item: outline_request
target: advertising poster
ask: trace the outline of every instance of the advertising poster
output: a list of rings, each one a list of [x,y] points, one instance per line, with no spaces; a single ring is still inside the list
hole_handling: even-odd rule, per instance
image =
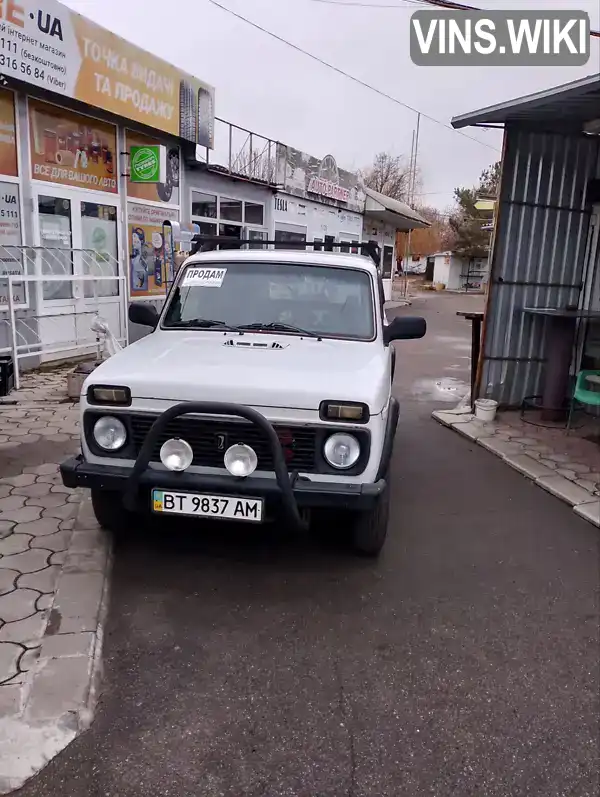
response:
[[[12,92],[0,90],[0,174],[14,177],[18,176],[18,169],[16,139],[14,97]]]
[[[166,258],[163,237],[163,224],[165,220],[178,221],[178,211],[174,209],[128,203],[128,226],[130,293],[132,298],[140,298],[166,295],[167,280],[173,272],[171,247],[167,247]]]
[[[287,192],[306,199],[317,199],[322,202],[330,204],[343,203],[348,210],[360,213],[364,211],[365,197],[358,175],[339,168],[333,156],[327,155],[321,159],[279,143],[276,149],[276,164],[277,182],[284,186]]]
[[[171,147],[167,146],[166,175],[164,183],[147,183],[133,182],[128,178],[127,183],[127,193],[130,198],[140,199],[157,202],[162,202],[175,205],[179,205],[179,170],[180,164],[178,147]],[[131,147],[144,147],[155,146],[165,143],[131,131],[126,131],[126,150],[130,152]]]
[[[0,21],[0,72],[4,75],[74,99],[204,146],[213,147],[214,125],[214,88],[126,41],[54,0],[7,0],[0,4],[0,10],[5,8]]]
[[[14,275],[23,273],[23,258],[19,248],[21,244],[21,225],[18,186],[12,183],[0,183],[0,310],[8,310],[8,282],[1,277],[8,274]],[[27,307],[25,283],[13,284],[13,298],[16,307]]]
[[[118,193],[118,177],[116,131],[114,126],[30,99],[29,110],[31,165],[32,178],[112,193]]]

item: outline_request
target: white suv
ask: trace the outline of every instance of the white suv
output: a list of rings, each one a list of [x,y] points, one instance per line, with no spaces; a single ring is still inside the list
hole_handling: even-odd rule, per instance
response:
[[[283,512],[291,523],[304,527],[313,511],[328,509],[344,510],[355,551],[377,556],[386,538],[390,494],[387,478],[400,406],[391,393],[394,365],[393,340],[423,337],[427,326],[422,318],[399,317],[385,324],[381,279],[373,260],[360,255],[278,250],[232,250],[194,254],[183,263],[160,315],[148,304],[132,303],[129,312],[130,321],[151,327],[152,332],[101,364],[86,380],[81,395],[82,453],[61,465],[64,485],[90,487],[96,518],[104,528],[116,530],[133,522],[135,513],[148,512],[259,523]]]

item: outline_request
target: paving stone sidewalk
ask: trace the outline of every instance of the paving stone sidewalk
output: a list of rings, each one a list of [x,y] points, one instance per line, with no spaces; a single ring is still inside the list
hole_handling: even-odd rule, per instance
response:
[[[103,620],[111,555],[107,538],[98,528],[89,503],[80,492],[63,487],[58,468],[61,461],[79,449],[78,407],[66,397],[66,368],[49,373],[24,374],[21,389],[0,402],[0,795],[18,788],[89,725],[93,714],[100,668]]]
[[[525,423],[516,412],[498,413],[496,421],[489,423],[482,422],[469,412],[439,410],[432,413],[434,419],[475,442],[501,458],[509,465],[531,479],[539,486],[572,506],[575,512],[600,528],[600,445],[585,438],[581,429],[568,436],[563,428],[545,428]]]

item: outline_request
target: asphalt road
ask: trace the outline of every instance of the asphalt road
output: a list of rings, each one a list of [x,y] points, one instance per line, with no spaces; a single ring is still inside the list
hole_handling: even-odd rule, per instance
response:
[[[430,414],[468,374],[469,325],[454,313],[479,299],[434,295],[401,312],[424,312],[430,325],[427,339],[400,344],[397,386],[403,409],[395,448],[391,536],[379,563],[358,561],[345,551],[331,528],[326,540],[289,538],[284,527],[258,536],[254,530],[136,532],[117,549],[106,654],[104,693],[94,725],[20,792],[21,797],[347,797],[466,797],[597,797],[599,790],[599,532],[492,455],[431,421]]]

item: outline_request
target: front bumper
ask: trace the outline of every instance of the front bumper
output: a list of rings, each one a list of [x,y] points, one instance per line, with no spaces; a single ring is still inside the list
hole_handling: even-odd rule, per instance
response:
[[[63,483],[68,487],[86,487],[122,493],[125,507],[134,511],[147,510],[150,505],[149,492],[154,487],[180,491],[263,497],[269,505],[278,504],[293,525],[301,528],[305,526],[299,508],[333,508],[357,510],[367,510],[374,506],[386,486],[387,464],[391,451],[390,433],[393,440],[397,418],[397,404],[388,423],[384,454],[377,480],[373,483],[362,484],[334,483],[318,483],[288,472],[281,443],[272,425],[262,414],[251,408],[236,404],[216,402],[184,402],[169,408],[158,417],[150,429],[132,468],[86,462],[82,455],[68,460],[60,467]],[[259,427],[270,444],[275,479],[257,477],[235,478],[228,475],[214,475],[185,472],[175,473],[154,468],[150,463],[152,453],[162,431],[172,419],[188,414],[196,414],[238,416]]]
[[[274,479],[255,477],[239,479],[226,475],[207,475],[187,472],[174,473],[150,467],[140,475],[135,503],[136,510],[148,510],[150,505],[149,492],[153,487],[174,491],[262,497],[271,505],[285,505],[280,488]],[[332,508],[354,510],[367,510],[373,507],[386,485],[384,478],[371,484],[315,483],[305,477],[298,477],[294,482],[290,481],[292,496],[298,508]],[[85,487],[117,492],[125,494],[134,468],[119,467],[89,463],[80,455],[64,462],[60,467],[63,482],[68,488]]]

